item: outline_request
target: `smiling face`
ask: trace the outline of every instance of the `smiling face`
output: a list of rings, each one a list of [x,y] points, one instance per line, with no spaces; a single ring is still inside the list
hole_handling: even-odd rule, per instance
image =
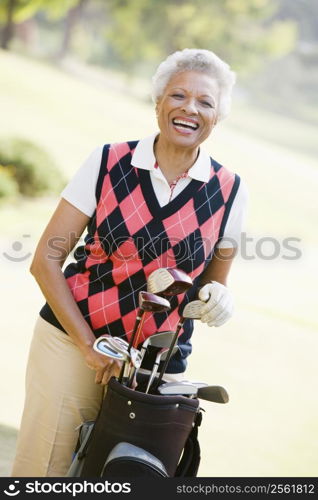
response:
[[[192,148],[196,148],[208,137],[217,121],[219,90],[216,81],[207,74],[195,71],[186,71],[174,74],[168,83],[162,96],[159,100],[156,106],[158,123],[161,137],[178,147]]]

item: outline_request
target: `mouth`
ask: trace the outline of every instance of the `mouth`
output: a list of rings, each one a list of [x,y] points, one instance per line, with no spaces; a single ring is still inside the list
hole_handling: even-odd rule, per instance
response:
[[[199,125],[196,121],[188,119],[180,118],[173,118],[172,122],[175,128],[179,131],[186,133],[190,133],[197,130],[199,127]]]

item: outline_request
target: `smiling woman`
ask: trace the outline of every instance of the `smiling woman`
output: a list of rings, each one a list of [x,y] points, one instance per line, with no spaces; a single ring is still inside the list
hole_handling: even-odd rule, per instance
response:
[[[160,133],[155,145],[155,154],[161,169],[168,181],[172,180],[182,172],[187,171],[197,159],[199,146],[210,134],[217,121],[218,91],[217,81],[212,80],[210,76],[194,71],[186,71],[174,75],[168,83],[163,94],[157,101],[156,110]],[[171,154],[178,157],[180,161],[171,163]]]
[[[200,310],[201,321],[216,327],[223,325],[232,315],[233,299],[225,283],[240,239],[246,204],[246,190],[239,177],[222,166],[201,149],[201,144],[211,133],[216,123],[229,112],[234,75],[227,65],[209,50],[187,49],[170,56],[159,67],[153,81],[159,131],[138,141],[127,141],[117,144],[106,144],[93,151],[61,194],[61,199],[39,242],[30,270],[38,283],[46,300],[36,324],[29,356],[26,381],[26,396],[13,471],[14,476],[64,476],[69,468],[77,438],[75,430],[82,422],[96,419],[104,394],[104,388],[110,378],[119,374],[119,362],[95,351],[93,347],[96,338],[106,334],[131,340],[138,311],[138,292],[147,289],[147,278],[158,268],[178,268],[189,275],[194,285],[188,290],[171,299],[169,311],[149,315],[143,324],[142,341],[156,332],[175,331],[185,305],[196,298],[205,303]],[[182,326],[178,340],[178,350],[169,362],[163,381],[181,380],[187,366],[187,358],[191,351],[192,321],[186,320]],[[63,263],[85,230],[85,244],[77,248],[72,262],[62,271]],[[151,361],[144,355],[142,369],[150,375]]]
[[[217,99],[213,104],[218,106],[218,121],[224,118],[230,113],[232,88],[235,83],[236,77],[235,73],[231,71],[228,65],[212,52],[204,49],[185,49],[182,51],[178,51],[167,57],[167,59],[160,64],[152,80],[153,84],[153,89],[152,96],[154,103],[157,103],[169,83],[175,75],[193,71],[198,72],[201,76],[206,75],[216,84],[218,93]]]

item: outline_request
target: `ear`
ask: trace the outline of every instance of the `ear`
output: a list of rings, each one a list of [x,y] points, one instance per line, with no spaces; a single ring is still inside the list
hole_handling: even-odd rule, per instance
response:
[[[156,115],[158,116],[160,109],[161,102],[162,100],[162,96],[159,96],[156,101],[155,107]]]
[[[218,124],[219,120],[219,106],[217,106],[216,111],[215,117],[214,119],[213,128]]]

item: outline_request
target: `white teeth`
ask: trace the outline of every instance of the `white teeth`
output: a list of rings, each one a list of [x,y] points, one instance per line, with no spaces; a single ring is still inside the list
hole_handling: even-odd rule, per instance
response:
[[[194,129],[197,129],[198,127],[198,125],[192,122],[187,121],[179,119],[174,119],[173,122],[174,124],[179,125],[184,125],[190,127]]]

